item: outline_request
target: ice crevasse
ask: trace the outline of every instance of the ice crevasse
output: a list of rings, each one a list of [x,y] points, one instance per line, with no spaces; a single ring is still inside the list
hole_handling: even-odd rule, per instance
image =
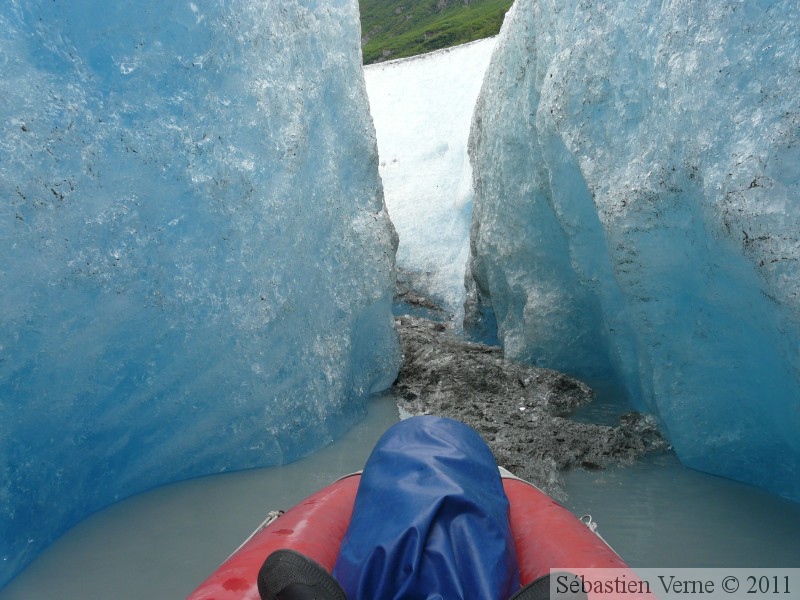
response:
[[[800,501],[800,70],[800,6],[794,0],[695,2],[688,0],[655,1],[517,0],[505,21],[474,115],[469,148],[475,188],[469,274],[468,318],[495,321],[507,355],[592,379],[612,373],[638,407],[656,415],[685,465],[754,484]]]
[[[472,112],[495,41],[490,38],[418,56],[365,66],[365,78],[381,159],[379,171],[384,187],[387,209],[399,236],[397,260],[399,290],[408,287],[439,304],[458,326],[463,319],[464,289],[464,271],[469,252],[469,234],[472,194],[472,180],[467,147]]]
[[[374,129],[369,115],[359,47],[358,10],[356,0],[209,0],[204,2],[11,0],[0,5],[0,454],[0,587],[69,525],[115,500],[166,482],[221,471],[287,462],[328,443],[363,415],[367,394],[390,385],[398,369],[399,351],[391,314],[396,236],[383,205]]]

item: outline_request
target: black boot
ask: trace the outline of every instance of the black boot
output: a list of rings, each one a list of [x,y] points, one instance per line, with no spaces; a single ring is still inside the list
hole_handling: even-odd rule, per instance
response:
[[[569,591],[562,593],[557,592],[552,597],[550,593],[551,583],[551,575],[545,575],[532,582],[515,593],[509,600],[587,600],[588,596],[585,592],[581,590],[576,592]],[[574,575],[570,574],[570,580],[578,580]]]
[[[262,600],[346,600],[345,594],[338,582],[321,565],[293,550],[283,549],[274,552],[267,557],[259,572],[257,581],[259,593]]]

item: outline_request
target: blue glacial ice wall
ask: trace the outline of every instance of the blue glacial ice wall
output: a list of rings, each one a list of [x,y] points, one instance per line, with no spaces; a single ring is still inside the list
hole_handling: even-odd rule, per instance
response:
[[[475,320],[495,319],[507,355],[593,379],[612,372],[638,408],[656,414],[684,464],[760,486],[800,501],[800,69],[800,5],[793,0],[696,2],[689,0],[586,1],[582,0],[517,0],[505,23],[476,108],[470,141],[475,190],[472,225],[468,315]]]
[[[369,114],[361,63],[356,0],[211,0],[190,2],[9,0],[0,4],[0,463],[0,587],[63,530],[87,514],[125,496],[170,481],[214,472],[288,462],[328,443],[363,415],[367,394],[390,385],[398,369],[399,351],[391,314],[396,236],[384,207],[374,129]]]

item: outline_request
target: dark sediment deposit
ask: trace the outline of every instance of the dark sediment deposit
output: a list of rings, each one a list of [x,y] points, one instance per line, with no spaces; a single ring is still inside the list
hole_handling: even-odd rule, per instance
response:
[[[590,387],[559,372],[505,360],[501,348],[465,341],[455,336],[448,324],[410,316],[396,318],[404,355],[403,365],[393,388],[399,407],[412,415],[431,414],[450,417],[466,423],[478,431],[490,446],[499,464],[558,498],[565,498],[560,472],[573,468],[601,468],[606,465],[630,462],[651,449],[662,448],[666,445],[653,422],[639,412],[622,415],[619,426],[610,426],[576,422],[566,417],[576,408],[592,401],[594,394]]]
[[[441,305],[420,291],[429,285],[430,281],[435,274],[434,273],[414,272],[398,268],[397,273],[396,291],[394,301],[405,303],[408,308],[425,311],[436,318],[452,317],[452,315],[448,315]]]

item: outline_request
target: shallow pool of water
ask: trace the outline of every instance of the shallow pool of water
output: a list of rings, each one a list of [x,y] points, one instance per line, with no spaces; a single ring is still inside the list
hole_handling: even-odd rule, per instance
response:
[[[625,560],[633,567],[800,567],[800,505],[737,482],[692,470],[682,466],[672,451],[647,456],[633,465],[592,472],[578,471],[567,474],[565,478],[568,495],[567,507],[578,515],[590,514],[598,524],[598,531]]]
[[[631,566],[647,568],[652,567],[800,567],[800,505],[738,482],[683,467],[674,453],[665,451],[648,455],[633,465],[610,468],[595,472],[577,471],[565,475],[568,496],[567,507],[576,515],[591,514],[598,524],[598,531]],[[591,381],[597,400],[577,411],[571,416],[579,421],[612,425],[617,424],[620,415],[631,410],[621,389],[611,381]]]
[[[158,488],[120,502],[89,517],[67,532],[6,587],[0,593],[0,600],[174,600],[185,598],[243,541],[271,510],[288,508],[318,489],[347,474],[362,469],[370,451],[382,433],[399,419],[397,407],[390,395],[373,398],[367,417],[337,442],[307,458],[285,466],[209,476]]]
[[[185,597],[245,539],[271,509],[286,508],[344,474],[361,469],[377,438],[400,417],[390,395],[374,399],[366,419],[335,444],[304,460],[282,467],[216,475],[159,488],[119,503],[88,518],[61,538],[0,593],[0,600],[36,600],[53,598],[91,600],[173,600]],[[683,468],[672,453],[659,453],[629,467],[567,474],[568,507],[579,515],[590,513],[599,525],[599,532],[633,567],[721,567],[800,567],[800,506],[744,485]]]

